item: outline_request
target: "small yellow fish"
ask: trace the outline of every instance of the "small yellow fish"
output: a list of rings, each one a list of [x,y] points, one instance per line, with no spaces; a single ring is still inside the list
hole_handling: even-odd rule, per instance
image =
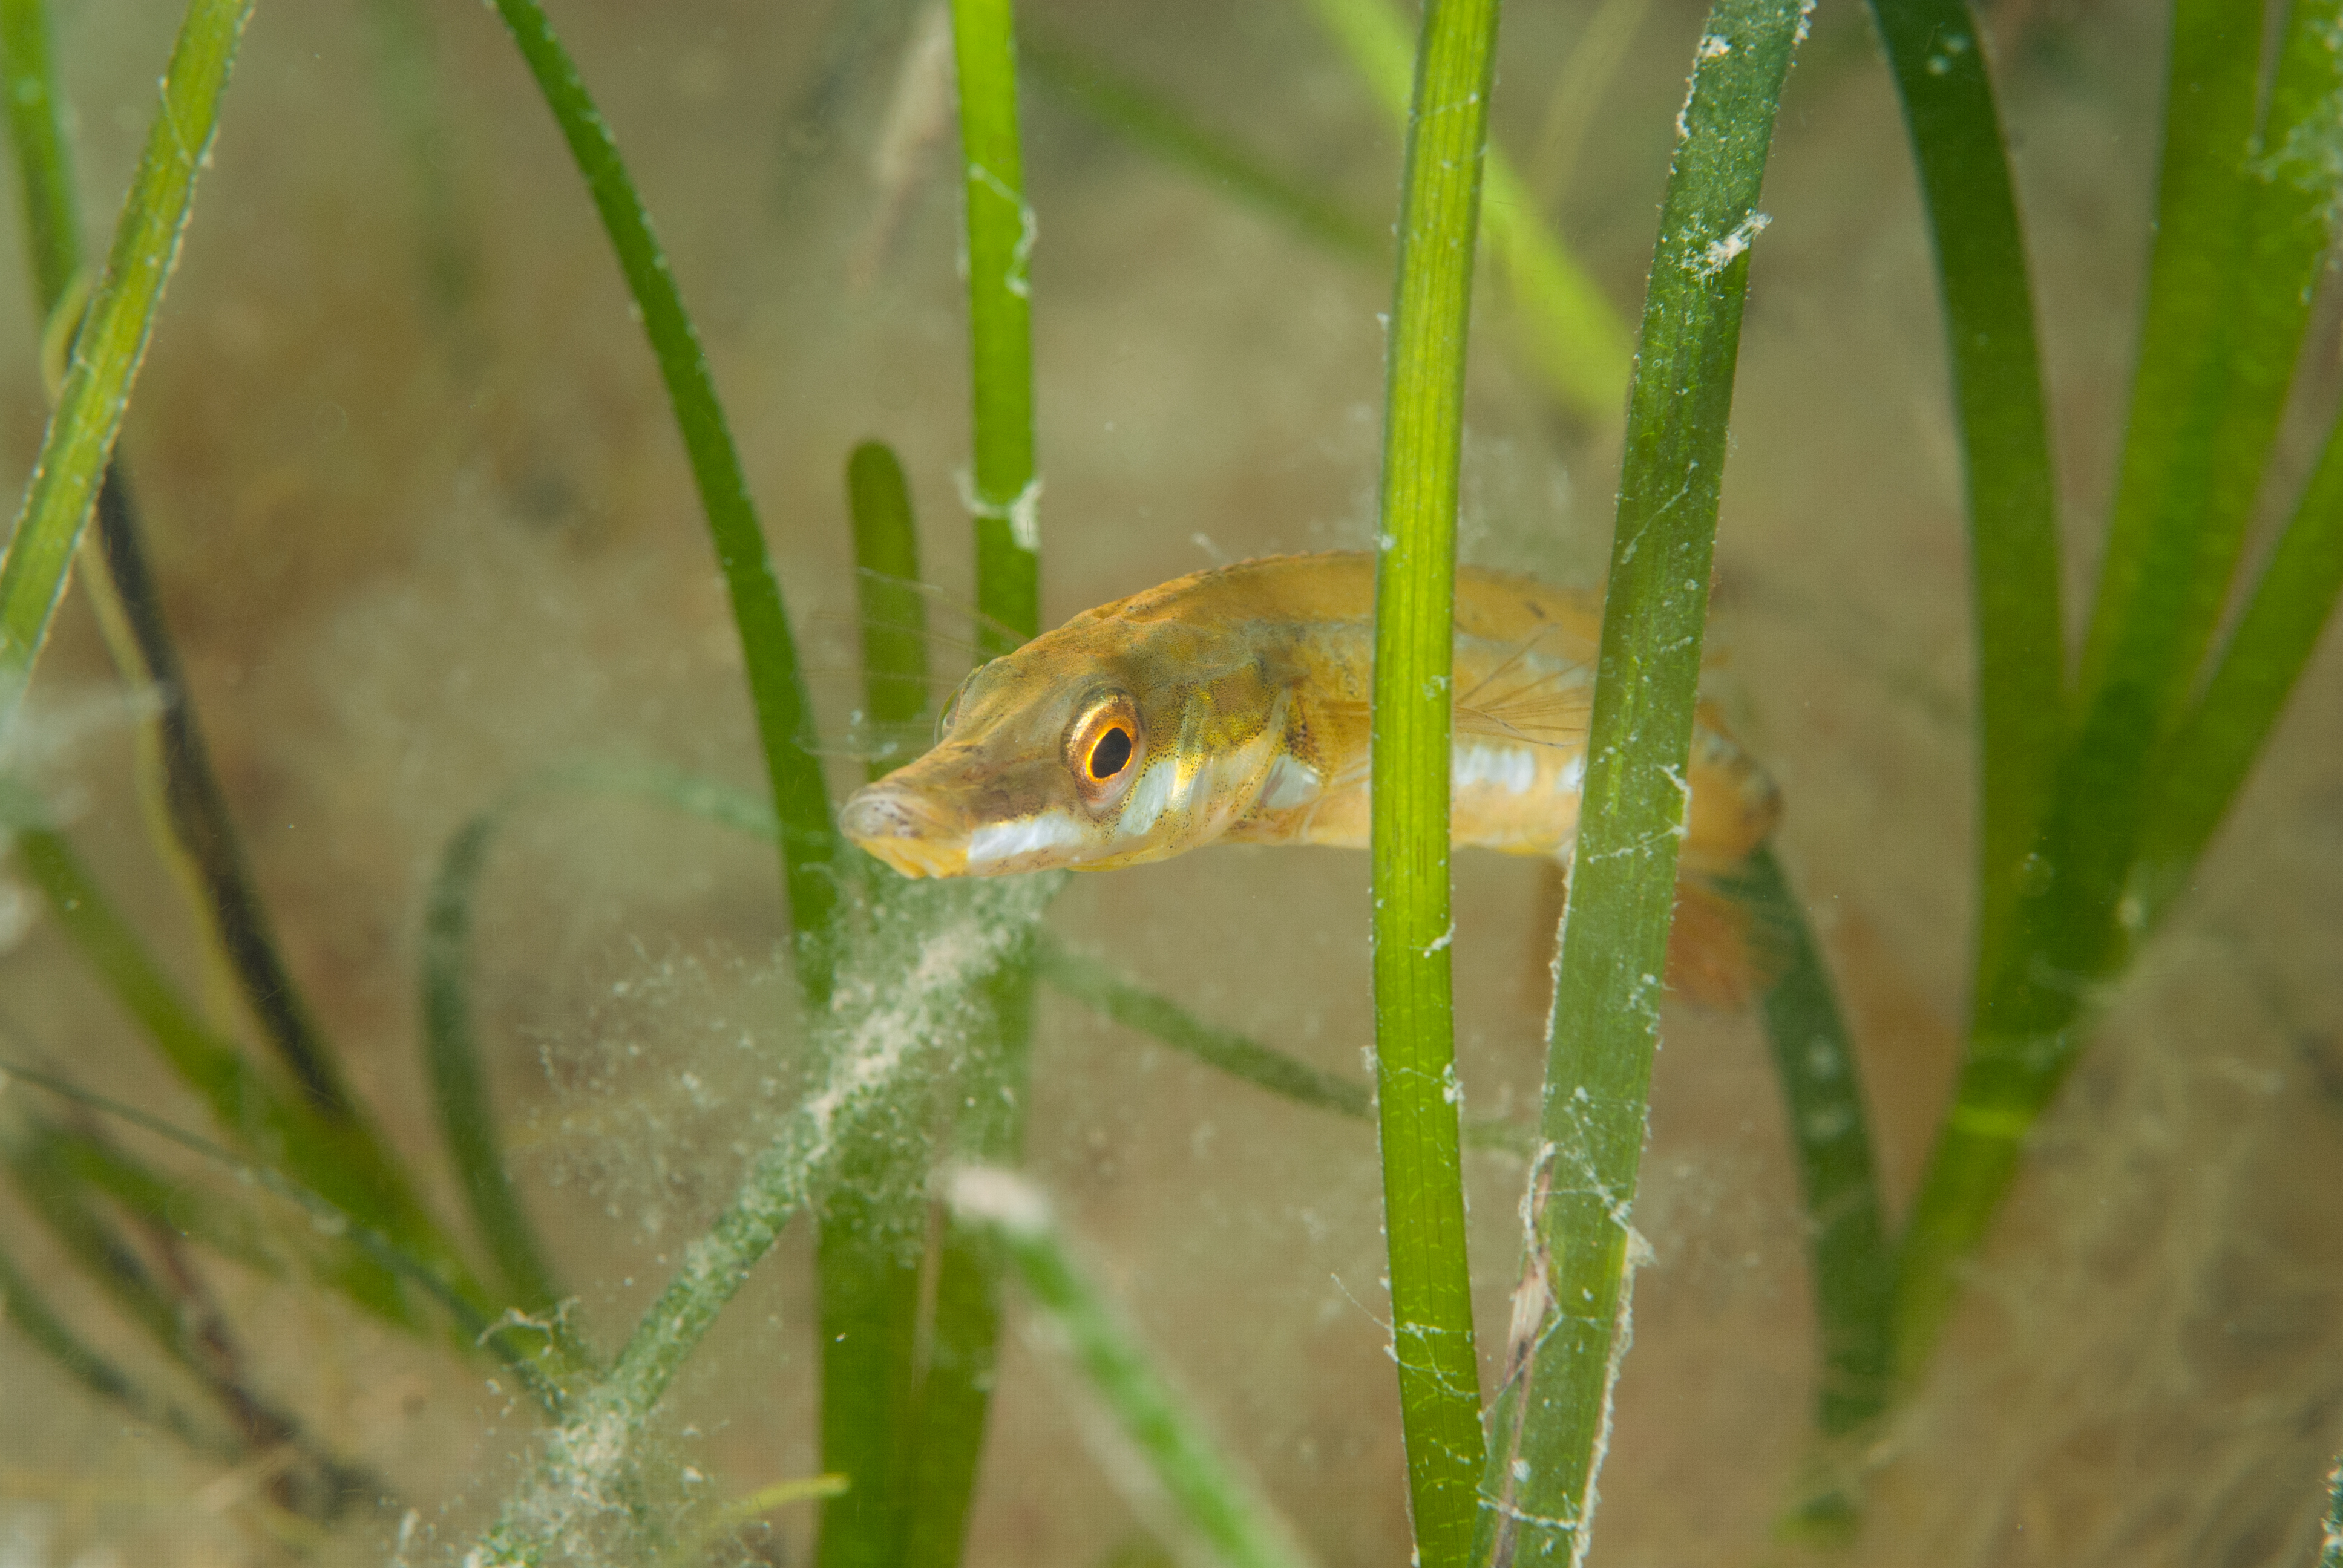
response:
[[[1375,560],[1363,552],[1274,557],[1192,575],[1083,614],[974,671],[946,709],[934,749],[855,794],[843,808],[841,829],[859,846],[907,877],[990,875],[1069,866],[1095,870],[1162,859],[1217,841],[1366,846],[1369,829],[1369,706]],[[1453,842],[1566,861],[1576,832],[1601,599],[1478,568],[1457,572],[1452,821]],[[1779,814],[1775,788],[1704,704],[1693,742],[1683,864],[1688,873],[1728,869],[1765,839]]]

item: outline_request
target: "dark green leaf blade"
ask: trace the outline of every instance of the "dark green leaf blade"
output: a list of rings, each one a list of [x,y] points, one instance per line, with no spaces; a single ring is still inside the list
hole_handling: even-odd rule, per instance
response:
[[[1719,492],[1751,245],[1766,222],[1756,207],[1783,84],[1806,17],[1801,0],[1719,0],[1703,35],[1664,206],[1645,307],[1599,657],[1582,819],[1564,919],[1542,1124],[1546,1144],[1533,1177],[1534,1235],[1517,1325],[1493,1425],[1477,1562],[1568,1562],[1584,1553],[1597,1446],[1624,1340],[1633,1258],[1629,1221],[1644,1134],[1700,664]]]

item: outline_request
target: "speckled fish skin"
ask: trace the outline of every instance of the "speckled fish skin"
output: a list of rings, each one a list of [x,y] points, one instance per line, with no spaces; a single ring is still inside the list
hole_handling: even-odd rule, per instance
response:
[[[1217,841],[1366,846],[1368,834],[1369,718],[1374,558],[1363,552],[1267,558],[1189,576],[1083,614],[975,671],[952,702],[936,748],[849,799],[840,824],[852,841],[906,876],[990,875],[1063,867],[1101,869],[1160,859]],[[1454,843],[1566,859],[1576,829],[1601,606],[1599,596],[1468,567],[1458,571],[1452,824]],[[1689,871],[1726,869],[1764,840],[1779,813],[1775,787],[1704,703],[1693,742],[1683,863]]]

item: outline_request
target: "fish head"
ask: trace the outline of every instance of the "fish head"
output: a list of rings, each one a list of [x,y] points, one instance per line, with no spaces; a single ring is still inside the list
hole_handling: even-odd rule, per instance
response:
[[[850,797],[841,811],[840,830],[861,849],[909,878],[990,875],[1061,868],[1103,869],[1165,857],[1214,837],[1254,796],[1282,725],[1282,709],[1258,664],[1191,635],[1147,636],[1093,613],[977,668],[946,707],[933,749]]]

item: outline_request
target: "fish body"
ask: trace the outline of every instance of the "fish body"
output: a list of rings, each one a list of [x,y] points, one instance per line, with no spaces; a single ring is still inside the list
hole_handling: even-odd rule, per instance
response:
[[[1370,702],[1375,559],[1364,552],[1268,558],[1192,575],[1084,613],[974,671],[946,711],[935,749],[850,799],[840,826],[856,844],[906,876],[990,875],[1063,867],[1101,869],[1163,859],[1217,841],[1366,846],[1369,830]],[[1601,609],[1599,596],[1466,567],[1457,571],[1451,829],[1454,843],[1566,860],[1576,833]],[[1780,810],[1774,785],[1704,703],[1693,740],[1682,862],[1691,872],[1732,867],[1768,834]]]

